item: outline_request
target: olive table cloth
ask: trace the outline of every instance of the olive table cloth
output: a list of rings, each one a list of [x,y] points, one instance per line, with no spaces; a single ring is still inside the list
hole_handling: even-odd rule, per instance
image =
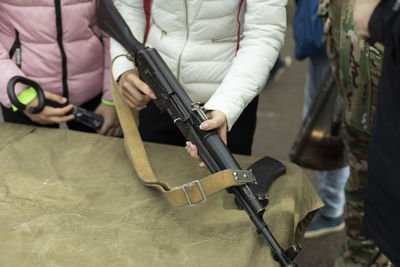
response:
[[[141,183],[126,154],[123,139],[66,130],[0,123],[0,266],[152,266],[280,266],[273,259],[266,243],[256,232],[252,223],[244,211],[237,209],[232,195],[223,190],[208,198],[207,202],[194,207],[173,207],[160,192]],[[315,212],[322,204],[313,187],[300,168],[290,162],[284,162],[288,172],[273,183],[269,190],[270,201],[264,217],[276,239],[284,249],[301,239],[306,227]],[[190,157],[184,148],[151,143],[144,143],[155,174],[172,185],[180,185],[208,175],[208,171],[199,167],[198,162]],[[258,158],[246,156],[235,156],[243,168],[250,166]]]

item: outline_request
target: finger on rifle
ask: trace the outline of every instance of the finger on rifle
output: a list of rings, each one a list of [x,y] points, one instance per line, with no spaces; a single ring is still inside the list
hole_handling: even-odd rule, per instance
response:
[[[145,95],[151,99],[156,99],[156,96],[152,89],[144,82],[137,76],[129,75],[127,78],[129,81],[133,83],[133,85]]]
[[[135,109],[144,108],[145,104],[147,104],[145,97],[149,100],[148,97],[140,93],[129,81],[125,81],[121,86],[120,88],[120,92],[130,107]]]
[[[214,118],[205,121],[200,125],[200,129],[205,130],[209,130],[216,129],[222,126],[225,122],[223,117],[219,116],[215,116]]]
[[[147,96],[143,94],[138,90],[137,90],[130,92],[133,98],[139,102],[140,103],[138,104],[143,106],[147,104],[151,99]]]
[[[213,112],[209,112],[208,114],[212,116],[209,120],[204,121],[200,126],[200,129],[204,130],[208,130],[217,129],[220,136],[224,143],[227,144],[227,131],[226,116],[221,112],[215,111]]]
[[[44,91],[44,94],[45,98],[59,103],[61,104],[65,104],[67,101],[68,100],[64,97],[47,91]]]
[[[203,168],[208,169],[208,168],[204,162],[202,162],[198,165]]]
[[[186,147],[185,147],[187,151],[192,157],[196,159],[201,160],[197,152],[197,147],[190,142],[188,140],[186,143]],[[204,162],[200,162],[199,166],[204,168],[208,169],[208,168]]]
[[[128,105],[131,108],[136,110],[140,110],[146,107],[144,104],[144,106],[139,104],[136,100],[131,97],[130,95],[123,92],[121,92],[121,94],[123,97],[125,101]]]
[[[186,141],[186,149],[189,154],[194,158],[200,160],[200,158],[198,154],[198,151],[196,145],[195,145],[188,141],[187,143]]]
[[[218,130],[218,132],[221,138],[225,144],[226,146],[227,142],[227,131],[226,127],[220,127]]]

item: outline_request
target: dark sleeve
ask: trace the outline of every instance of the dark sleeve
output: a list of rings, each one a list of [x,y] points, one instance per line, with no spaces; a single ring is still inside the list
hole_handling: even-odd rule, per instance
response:
[[[377,41],[384,43],[386,37],[391,33],[394,22],[396,17],[400,11],[394,10],[396,4],[395,0],[382,0],[377,6],[374,11],[370,19],[368,27],[369,32],[372,38]],[[399,5],[400,3],[396,3]]]

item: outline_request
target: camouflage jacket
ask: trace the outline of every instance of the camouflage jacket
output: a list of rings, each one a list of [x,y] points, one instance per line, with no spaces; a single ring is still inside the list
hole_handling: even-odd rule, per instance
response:
[[[324,31],[325,39],[328,40],[328,55],[331,61],[333,73],[341,89],[341,94],[344,112],[344,121],[345,127],[362,135],[369,135],[375,109],[377,92],[383,56],[383,45],[379,43],[375,43],[363,40],[356,36],[353,24],[353,10],[354,0],[321,0],[319,7],[319,14],[324,25]]]

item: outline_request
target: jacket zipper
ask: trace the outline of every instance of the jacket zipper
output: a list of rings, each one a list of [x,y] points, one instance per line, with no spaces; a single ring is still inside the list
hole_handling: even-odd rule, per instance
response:
[[[188,13],[188,5],[187,0],[185,0],[186,19],[186,39],[181,51],[180,55],[179,55],[177,71],[177,79],[179,82],[180,78],[180,74],[181,62],[183,52],[187,44],[189,35],[189,30]]]
[[[15,35],[16,37],[14,42],[9,52],[9,54],[10,60],[13,56],[15,52],[16,64],[20,69],[21,67],[21,46],[19,37],[19,33],[16,29],[15,31]]]
[[[67,73],[67,61],[65,51],[63,46],[62,37],[62,22],[61,11],[60,0],[56,0],[54,1],[55,5],[56,21],[57,35],[57,40],[61,55],[62,59],[62,76],[63,92],[63,96],[68,99],[68,94]]]

